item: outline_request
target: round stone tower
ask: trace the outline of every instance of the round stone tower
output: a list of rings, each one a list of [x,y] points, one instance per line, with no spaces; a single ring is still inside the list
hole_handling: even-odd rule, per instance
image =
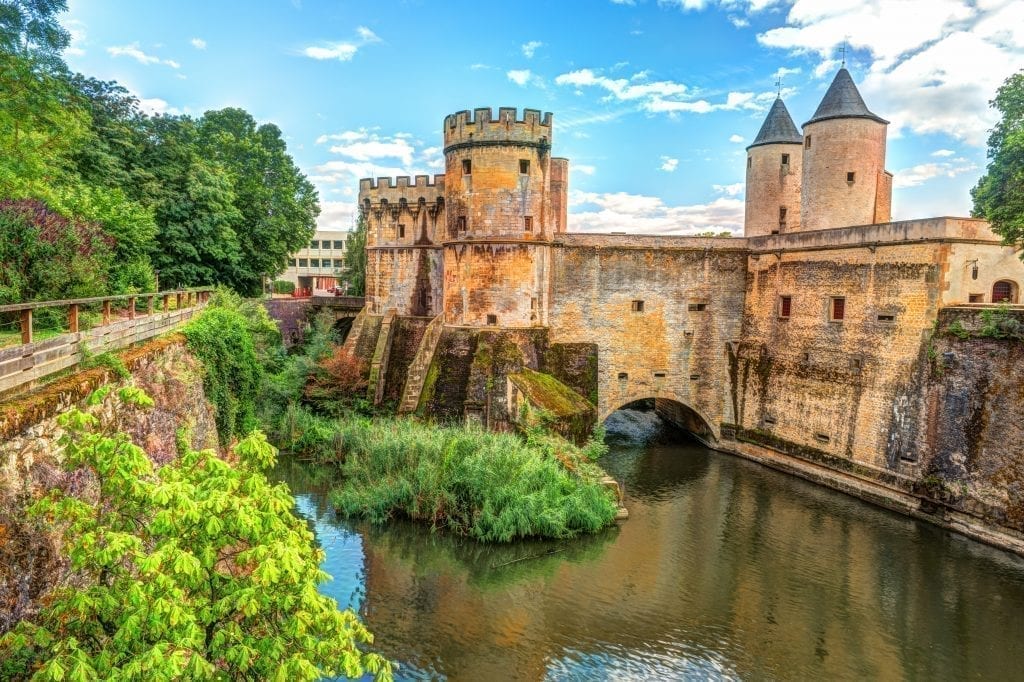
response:
[[[795,231],[800,230],[801,194],[801,147],[803,140],[781,98],[777,98],[771,108],[754,141],[747,148],[745,211],[744,235],[750,237]]]
[[[803,125],[803,144],[801,210],[801,230],[815,230],[886,222],[890,221],[892,176],[884,170],[887,129],[887,121],[868,110],[848,71],[841,67],[812,118]]]
[[[454,325],[520,327],[547,324],[548,294],[547,280],[551,236],[560,229],[558,211],[554,210],[551,193],[552,173],[552,114],[526,108],[520,120],[514,108],[500,108],[496,118],[489,107],[448,115],[444,122],[446,232],[444,236],[444,322]]]

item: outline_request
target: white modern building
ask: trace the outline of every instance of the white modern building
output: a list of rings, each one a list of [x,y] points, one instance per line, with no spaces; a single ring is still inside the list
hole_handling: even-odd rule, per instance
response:
[[[344,288],[345,284],[343,275],[345,242],[350,232],[337,230],[317,230],[308,247],[300,250],[291,256],[288,267],[277,279],[293,282],[298,289],[309,289],[311,293],[322,293],[339,286]]]

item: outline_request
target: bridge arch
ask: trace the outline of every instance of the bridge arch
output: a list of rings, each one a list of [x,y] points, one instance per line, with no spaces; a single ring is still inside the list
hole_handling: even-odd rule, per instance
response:
[[[700,410],[675,393],[662,391],[655,394],[648,393],[638,393],[634,395],[619,395],[603,401],[603,409],[600,410],[598,422],[603,424],[611,414],[635,402],[647,400],[655,400],[655,410],[662,418],[687,431],[703,441],[713,444],[720,439],[720,430],[713,420]]]

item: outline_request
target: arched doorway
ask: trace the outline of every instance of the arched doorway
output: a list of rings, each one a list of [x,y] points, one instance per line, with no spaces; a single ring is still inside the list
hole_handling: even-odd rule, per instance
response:
[[[1008,280],[1000,280],[994,283],[992,290],[992,296],[991,301],[994,303],[1007,303],[1014,304],[1018,302],[1018,288],[1015,282]]]

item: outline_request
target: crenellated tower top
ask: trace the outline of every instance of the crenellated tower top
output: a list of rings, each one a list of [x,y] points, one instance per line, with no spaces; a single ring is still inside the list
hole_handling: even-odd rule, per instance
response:
[[[536,147],[546,152],[550,148],[552,141],[552,114],[548,111],[542,115],[541,111],[533,109],[522,109],[522,118],[518,118],[517,109],[513,107],[500,107],[496,117],[491,107],[460,111],[446,116],[443,124],[445,153],[467,147],[515,144]]]

